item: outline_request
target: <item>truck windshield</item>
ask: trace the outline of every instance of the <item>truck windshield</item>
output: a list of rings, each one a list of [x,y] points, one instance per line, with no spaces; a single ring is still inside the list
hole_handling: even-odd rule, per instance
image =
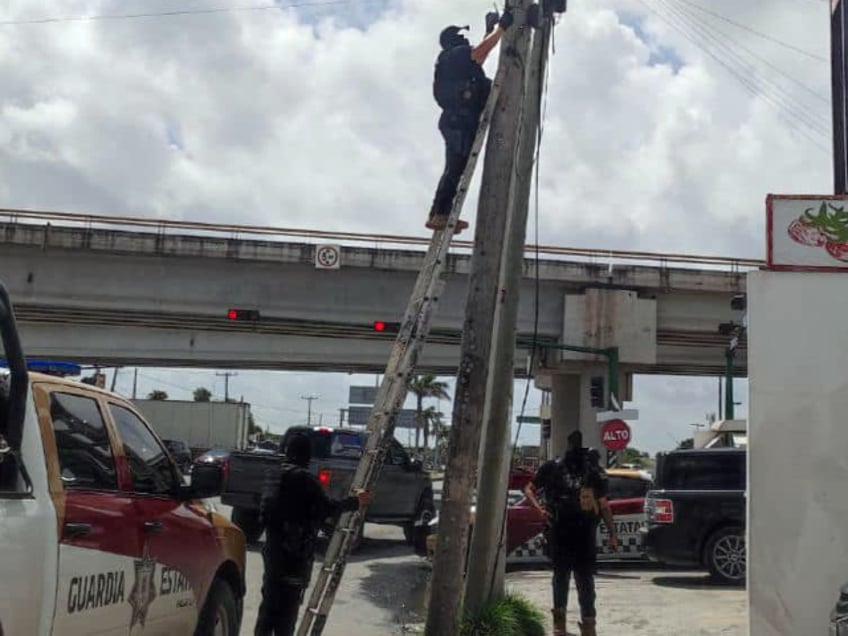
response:
[[[318,459],[339,458],[360,459],[365,444],[366,436],[360,433],[351,431],[338,430],[330,432],[315,432],[312,436],[312,457]]]

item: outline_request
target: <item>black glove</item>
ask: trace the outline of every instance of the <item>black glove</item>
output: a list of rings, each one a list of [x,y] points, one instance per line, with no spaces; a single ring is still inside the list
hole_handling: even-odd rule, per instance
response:
[[[487,13],[485,17],[486,33],[487,35],[492,32],[497,24],[499,23],[500,17],[499,13],[496,11],[492,11]]]
[[[501,16],[498,22],[502,29],[506,30],[514,23],[514,18],[510,10],[505,10]]]

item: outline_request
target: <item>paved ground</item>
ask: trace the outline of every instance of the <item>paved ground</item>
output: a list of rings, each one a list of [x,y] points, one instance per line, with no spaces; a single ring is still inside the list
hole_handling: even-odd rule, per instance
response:
[[[597,580],[599,613],[598,634],[602,636],[666,636],[684,634],[695,636],[742,636],[747,634],[747,606],[744,590],[712,585],[702,573],[653,569],[643,565],[604,565]],[[351,559],[324,634],[328,636],[390,636],[420,632],[426,598],[430,566],[410,552],[399,529],[368,524],[366,528],[366,538],[360,551]],[[542,568],[508,572],[507,583],[509,588],[530,598],[547,611],[550,606],[550,572]],[[242,633],[246,636],[252,633],[261,594],[262,558],[257,549],[248,555],[248,587]],[[574,615],[569,615],[569,630],[579,634]]]

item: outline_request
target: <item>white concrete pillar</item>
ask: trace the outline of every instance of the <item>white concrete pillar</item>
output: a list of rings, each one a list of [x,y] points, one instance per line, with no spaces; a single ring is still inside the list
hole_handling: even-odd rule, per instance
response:
[[[552,376],[551,425],[550,452],[549,458],[553,459],[562,455],[567,447],[567,436],[580,427],[580,406],[581,376],[577,374],[558,374]]]
[[[557,374],[552,376],[551,433],[549,458],[559,457],[565,451],[568,435],[577,429],[582,432],[584,446],[602,450],[599,428],[596,417],[597,410],[591,406],[590,386],[592,377],[604,373],[591,367],[574,374]]]

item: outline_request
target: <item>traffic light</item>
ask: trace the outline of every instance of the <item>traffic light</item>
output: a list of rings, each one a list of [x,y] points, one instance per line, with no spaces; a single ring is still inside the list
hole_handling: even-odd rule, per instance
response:
[[[605,397],[605,383],[603,375],[590,378],[590,401],[592,407],[603,408],[606,402]]]
[[[227,318],[232,321],[258,321],[260,317],[260,313],[258,310],[250,309],[242,309],[230,308],[227,314]]]
[[[400,328],[400,322],[388,322],[379,320],[373,322],[373,327],[374,331],[382,333],[397,333]]]

